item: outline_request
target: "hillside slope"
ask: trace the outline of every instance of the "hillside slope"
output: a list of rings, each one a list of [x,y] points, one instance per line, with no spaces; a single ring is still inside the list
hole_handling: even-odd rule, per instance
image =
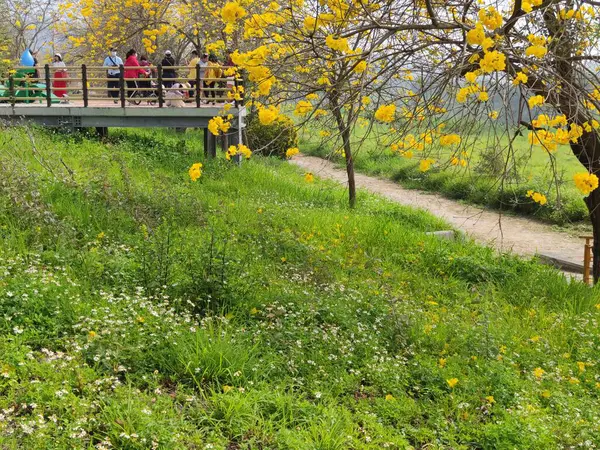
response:
[[[306,182],[301,172],[283,162],[256,158],[238,167],[224,160],[204,161],[203,176],[194,184],[186,173],[191,164],[201,160],[200,136],[142,132],[115,133],[106,145],[77,136],[8,130],[0,135],[0,448],[241,449],[518,448],[543,449],[599,443],[598,291],[570,283],[551,269],[494,253],[471,243],[437,241],[423,233],[446,227],[436,219],[361,192],[356,211],[346,209],[346,193],[331,182]]]

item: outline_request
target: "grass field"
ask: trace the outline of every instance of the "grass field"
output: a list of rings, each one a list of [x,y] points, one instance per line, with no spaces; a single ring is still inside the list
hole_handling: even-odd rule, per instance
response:
[[[410,160],[391,151],[386,140],[376,137],[385,130],[381,127],[376,126],[373,135],[364,141],[355,155],[355,169],[362,173],[391,179],[400,182],[403,186],[439,192],[450,198],[464,200],[476,204],[532,216],[562,225],[567,223],[587,220],[588,214],[582,196],[573,183],[573,174],[585,171],[567,146],[561,146],[551,157],[540,147],[530,147],[526,136],[517,137],[514,142],[514,155],[508,158],[507,151],[500,152],[498,159],[490,157],[489,148],[493,146],[491,133],[477,138],[463,137],[469,144],[466,148],[468,155],[468,167],[449,165],[450,151],[435,149],[424,156],[436,159],[437,163],[428,173],[422,173],[419,169],[419,152]],[[342,164],[342,158],[327,140],[318,137],[319,129],[306,128],[301,136],[301,150],[308,154],[335,159]],[[549,201],[542,207],[526,197],[529,189],[546,194]],[[505,177],[492,173],[494,168],[502,173],[508,160],[512,170],[508,170],[509,176]],[[359,143],[365,132],[359,129],[354,132],[354,140]],[[508,139],[501,137],[499,148],[505,147]]]
[[[600,439],[600,367],[598,363],[599,290],[568,282],[553,269],[493,252],[469,242],[438,241],[424,232],[447,228],[435,218],[360,192],[357,210],[348,210],[345,190],[321,180],[309,184],[295,168],[282,161],[256,158],[238,167],[224,160],[203,161],[200,136],[138,131],[114,132],[106,144],[75,136],[34,131],[35,151],[23,130],[2,131],[0,139],[0,449],[340,449],[509,449],[592,448]],[[197,160],[205,164],[201,180],[192,184],[186,170]]]

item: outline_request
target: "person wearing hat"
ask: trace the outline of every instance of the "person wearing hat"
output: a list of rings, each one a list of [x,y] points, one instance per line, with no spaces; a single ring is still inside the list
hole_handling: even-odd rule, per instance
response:
[[[177,78],[177,72],[174,68],[175,64],[175,61],[170,50],[165,50],[165,56],[161,63],[163,69],[162,76],[164,81],[163,82],[165,88],[171,88],[175,82],[174,78]]]
[[[114,99],[114,103],[118,103],[119,93],[119,88],[120,70],[119,66],[123,65],[122,59],[118,56],[116,47],[111,47],[109,54],[105,59],[103,65],[104,68],[107,68],[107,73],[108,81],[107,85],[108,91],[108,97],[109,97]]]
[[[56,97],[66,100],[67,96],[67,81],[63,79],[68,77],[66,66],[62,59],[62,55],[60,53],[56,53],[53,58],[52,66],[55,70],[53,76],[52,91]]]

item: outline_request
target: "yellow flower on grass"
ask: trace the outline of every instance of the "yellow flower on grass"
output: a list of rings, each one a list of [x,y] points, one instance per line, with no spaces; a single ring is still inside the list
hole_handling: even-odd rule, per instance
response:
[[[388,394],[385,396],[385,400],[387,401],[391,401],[395,399],[393,396],[394,395]]]
[[[202,163],[194,163],[190,168],[188,172],[190,177],[192,181],[196,181],[201,177],[202,173]]]
[[[550,391],[546,390],[543,390],[541,394],[543,398],[549,398],[551,395]]]
[[[458,383],[460,381],[456,378],[451,378],[446,380],[447,383],[450,388],[454,388]]]
[[[528,101],[529,108],[532,108],[536,106],[540,106],[540,105],[544,104],[544,97],[541,95],[536,95],[529,98]]]
[[[310,113],[312,111],[313,107],[312,103],[308,101],[304,100],[300,100],[296,105],[296,107],[293,113],[299,116],[303,116]]]
[[[491,396],[486,396],[485,398],[489,404],[492,404],[496,402],[493,396],[489,395]]]
[[[379,106],[379,107],[375,113],[375,119],[385,123],[390,123],[395,119],[396,105],[394,104],[389,104],[387,105],[383,105]]]
[[[446,365],[447,359],[445,358],[440,358],[438,364],[440,368],[444,368]]]
[[[586,366],[585,362],[580,362],[582,361],[578,362],[577,361],[577,365],[580,372],[584,372],[585,370],[585,366]]]
[[[314,176],[311,172],[307,172],[304,174],[304,178],[306,182],[311,183],[314,181]]]
[[[478,100],[482,102],[485,102],[489,100],[489,96],[487,92],[483,91],[485,92],[480,92],[478,96]]]
[[[97,335],[98,334],[94,331],[89,331],[88,336],[91,339],[95,338]]]
[[[239,3],[234,1],[235,2],[230,2],[225,4],[221,10],[221,17],[224,22],[230,24],[235,24],[239,20],[243,18],[246,14],[245,10]]]
[[[594,174],[583,172],[574,175],[575,184],[578,189],[582,194],[587,195],[593,191],[598,188],[599,182],[598,177]]]
[[[430,169],[431,165],[435,163],[435,160],[430,158],[428,158],[420,161],[419,170],[422,172],[426,172]]]
[[[545,370],[539,367],[538,367],[533,370],[533,374],[536,378],[541,379],[541,378],[545,372]]]
[[[487,115],[493,120],[495,120],[497,119],[499,115],[498,111],[494,111],[496,110],[492,111]]]
[[[227,393],[235,389],[231,386],[227,385],[223,385],[223,387],[222,388],[224,393]]]
[[[286,158],[289,159],[298,154],[299,154],[299,149],[296,147],[291,147],[293,148],[288,148],[286,151]]]
[[[239,144],[240,145],[236,146],[233,145],[229,147],[226,153],[226,159],[229,160],[234,156],[238,154],[244,155],[243,156],[247,159],[251,158],[252,152],[248,147],[243,144]]]

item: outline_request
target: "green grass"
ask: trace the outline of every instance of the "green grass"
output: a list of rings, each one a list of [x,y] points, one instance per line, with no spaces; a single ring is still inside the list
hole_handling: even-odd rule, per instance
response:
[[[551,157],[540,147],[530,147],[526,136],[517,137],[514,142],[514,155],[509,158],[506,137],[500,137],[499,144],[494,144],[492,132],[481,137],[463,135],[463,140],[468,143],[466,149],[469,163],[467,167],[453,166],[449,164],[452,152],[434,147],[423,154],[417,151],[412,159],[404,158],[391,151],[387,142],[389,138],[380,136],[386,130],[376,125],[372,137],[364,140],[354,155],[355,168],[358,172],[394,180],[409,188],[423,189],[440,193],[447,197],[506,211],[531,216],[560,225],[588,220],[588,213],[582,196],[574,185],[573,174],[585,171],[567,146],[562,146]],[[332,153],[332,144],[318,137],[318,129],[308,128],[301,134],[301,150],[310,155],[331,158],[343,165],[340,154]],[[491,163],[489,149],[497,145],[499,157],[494,166],[502,172],[508,159],[508,166],[513,167],[508,176],[495,175],[490,172]],[[526,197],[529,189],[543,193],[548,197],[548,203],[542,207]],[[421,156],[434,158],[438,163],[427,173],[420,172],[419,167]],[[364,130],[356,129],[353,137],[358,144],[363,138]]]
[[[116,132],[106,145],[80,137],[35,131],[37,150],[34,154],[22,130],[2,131],[0,143],[0,447],[8,449],[83,448],[247,449],[564,448],[600,441],[597,356],[598,290],[568,281],[553,269],[493,252],[469,242],[442,242],[424,233],[447,228],[437,219],[361,192],[356,210],[348,210],[345,190],[322,180],[309,185],[295,168],[279,160],[254,159],[238,167],[223,160],[203,161],[200,136],[138,131]],[[197,160],[205,164],[202,179],[191,183],[186,170]],[[546,371],[538,380],[533,371],[539,367]],[[453,389],[446,380],[459,379]]]

